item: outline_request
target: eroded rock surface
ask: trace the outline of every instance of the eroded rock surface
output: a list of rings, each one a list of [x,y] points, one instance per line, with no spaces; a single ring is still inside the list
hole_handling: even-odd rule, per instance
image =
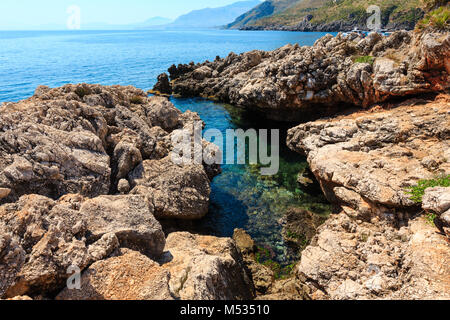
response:
[[[118,185],[122,179],[128,179],[128,175],[145,160],[155,161],[168,157],[172,149],[171,133],[175,130],[183,129],[194,121],[200,121],[199,116],[191,112],[183,114],[170,103],[167,98],[157,97],[148,97],[142,90],[131,87],[78,84],[53,89],[42,86],[38,87],[33,97],[16,103],[4,103],[0,108],[0,203],[16,201],[23,194],[40,194],[55,199],[70,193],[76,193],[90,197],[114,193],[120,188],[119,192],[128,193],[124,180]],[[219,172],[205,165],[201,170],[206,171],[210,179]],[[183,178],[190,180],[188,169]],[[203,190],[199,193],[209,196]]]
[[[69,277],[68,267],[75,266],[82,270],[94,262],[106,258],[120,247],[130,247],[152,256],[160,256],[164,250],[165,238],[162,229],[149,210],[143,197],[131,195],[125,196],[103,196],[90,200],[78,195],[67,195],[56,201],[40,195],[27,195],[21,197],[18,202],[4,205],[0,207],[1,260],[2,275],[0,296],[12,297],[18,295],[51,293],[65,284],[65,280]]]
[[[129,180],[133,188],[132,193],[145,195],[155,210],[155,215],[160,218],[196,219],[201,218],[208,213],[210,189],[210,181],[204,169],[203,165],[199,164],[185,165],[177,165],[169,156],[161,160],[147,160],[135,168],[129,175]]]
[[[450,100],[448,95],[442,95],[434,101],[414,100],[406,101],[403,105],[391,110],[380,110],[376,109],[371,112],[361,112],[333,119],[316,121],[304,124],[290,130],[288,134],[288,146],[293,150],[307,154],[309,163],[312,171],[320,183],[327,197],[330,201],[340,205],[348,212],[352,211],[361,218],[370,216],[374,213],[390,218],[404,214],[407,220],[408,210],[417,206],[404,191],[406,187],[414,185],[421,179],[432,179],[438,174],[450,175],[450,139]]]
[[[333,215],[319,228],[311,244],[302,253],[301,260],[296,269],[298,277],[305,279],[310,288],[312,299],[450,299],[450,269],[448,263],[450,255],[448,240],[433,223],[421,216],[422,208],[411,200],[405,189],[417,184],[418,180],[434,178],[438,175],[448,175],[450,171],[449,155],[450,101],[448,95],[440,95],[433,101],[416,99],[409,100],[392,109],[374,108],[367,112],[359,112],[335,118],[306,123],[290,130],[288,134],[288,144],[291,149],[306,154],[311,170],[319,181],[325,194],[343,212]],[[448,188],[432,188],[426,190],[422,207],[443,216],[448,208]]]
[[[335,299],[339,300],[356,299],[439,299],[449,300],[450,296],[450,268],[448,264],[450,257],[450,252],[447,241],[440,235],[436,233],[435,227],[421,217],[416,218],[410,222],[408,227],[394,228],[387,222],[376,218],[370,222],[364,222],[350,218],[346,213],[340,213],[331,217],[324,225],[319,228],[318,234],[311,245],[303,251],[301,260],[297,267],[297,271],[315,291],[312,296],[318,299]]]
[[[182,131],[191,139],[198,123],[202,124],[198,114],[189,111],[183,114],[164,97],[147,97],[143,91],[132,87],[90,85],[81,84],[52,89],[40,86],[32,98],[15,103],[4,103],[0,108],[0,298],[12,298],[27,295],[36,299],[52,299],[59,292],[59,299],[248,299],[252,297],[253,287],[241,262],[242,258],[231,239],[222,239],[194,236],[189,234],[171,235],[167,246],[162,227],[155,217],[190,219],[202,217],[207,213],[211,179],[220,172],[220,166],[203,163],[177,165],[172,161],[173,135]],[[65,282],[77,270],[82,272],[82,290],[69,290]],[[217,148],[202,139],[199,143],[217,153]],[[165,260],[164,265],[158,264],[159,259]]]
[[[227,102],[250,109],[258,109],[269,118],[285,121],[304,119],[332,113],[352,105],[364,107],[395,97],[445,90],[450,85],[450,34],[416,34],[412,32],[399,31],[386,38],[374,32],[364,39],[353,33],[347,36],[340,34],[335,37],[327,35],[317,41],[312,47],[293,45],[288,45],[270,52],[252,51],[238,55],[232,52],[225,58],[219,58],[212,62],[173,66],[169,70],[173,94],[184,96],[201,96]],[[159,84],[155,87],[167,86],[167,80]]]
[[[235,300],[250,299],[254,296],[251,283],[242,265],[242,257],[231,239],[192,235],[185,232],[169,234],[164,253],[158,263],[149,259],[138,252],[125,249],[109,259],[97,262],[88,268],[83,274],[81,280],[81,290],[71,290],[65,289],[58,295],[58,299],[94,300],[98,299],[165,300],[179,299],[188,300]]]
[[[233,240],[228,238],[218,238],[210,236],[203,236],[195,235],[184,232],[177,232],[169,235],[166,241],[165,253],[161,260],[162,268],[171,272],[170,288],[173,295],[184,300],[247,300],[254,297],[253,287],[250,279],[244,268],[242,257]]]
[[[99,261],[90,266],[83,274],[81,278],[81,290],[74,290],[64,289],[56,298],[59,300],[173,300],[169,288],[169,284],[170,275],[167,271],[162,269],[158,264],[147,257],[135,251],[125,249],[118,255],[105,260]]]

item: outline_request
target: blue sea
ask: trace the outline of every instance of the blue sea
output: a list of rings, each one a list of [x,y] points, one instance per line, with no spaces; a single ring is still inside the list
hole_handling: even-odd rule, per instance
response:
[[[38,85],[57,87],[69,83],[97,83],[105,85],[132,85],[145,90],[151,89],[156,82],[156,77],[174,64],[213,60],[217,56],[225,57],[231,52],[240,53],[256,49],[271,50],[289,44],[311,45],[326,33],[314,33],[258,31],[198,30],[192,31],[34,31],[0,32],[0,102],[17,101],[31,96]],[[329,206],[319,192],[312,194],[301,189],[297,183],[297,174],[307,167],[305,159],[287,149],[281,135],[280,170],[277,175],[269,178],[260,176],[259,171],[249,165],[223,165],[223,173],[213,180],[210,211],[204,220],[194,222],[190,228],[197,232],[222,236],[232,236],[234,228],[243,228],[251,234],[264,252],[270,252],[267,258],[286,266],[298,259],[298,250],[283,241],[281,219],[285,211],[293,206],[307,209],[324,216],[329,210]],[[189,110],[198,112],[206,124],[206,128],[217,128],[223,131],[230,128],[278,128],[285,132],[285,125],[258,121],[249,117],[241,110],[233,106],[211,102],[201,99],[171,99],[181,111]]]

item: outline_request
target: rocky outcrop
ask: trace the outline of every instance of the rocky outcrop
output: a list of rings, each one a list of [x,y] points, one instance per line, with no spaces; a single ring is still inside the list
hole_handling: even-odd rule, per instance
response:
[[[198,115],[188,112],[183,114],[170,103],[167,98],[157,97],[148,97],[142,90],[132,87],[108,86],[80,84],[78,85],[66,85],[60,88],[37,87],[34,97],[15,103],[4,103],[0,108],[0,203],[17,201],[20,196],[27,194],[39,194],[55,199],[69,193],[76,193],[89,197],[93,197],[117,192],[121,179],[128,179],[129,174],[146,160],[152,160],[154,164],[160,160],[169,156],[172,149],[171,132],[179,130],[199,119]],[[211,179],[218,171],[216,167],[214,171],[208,165],[200,166],[196,170],[206,172]],[[209,192],[202,183],[200,192],[205,198],[209,198]],[[120,193],[127,193],[126,181],[121,181]],[[190,181],[189,169],[184,169],[184,179]],[[174,190],[170,196],[183,197]],[[185,189],[179,187],[178,191],[187,193]],[[159,166],[167,166],[165,159]],[[198,210],[204,215],[204,208]],[[191,184],[191,189],[196,187]]]
[[[262,111],[265,116],[273,119],[285,121],[302,120],[336,112],[351,106],[364,107],[394,98],[429,92],[442,91],[449,87],[450,39],[449,34],[417,34],[403,31],[399,31],[386,38],[374,32],[364,39],[356,34],[332,36],[328,35],[320,39],[311,47],[300,47],[296,45],[287,45],[271,52],[253,51],[238,55],[231,52],[226,58],[217,58],[212,62],[173,66],[169,70],[173,94],[183,96],[201,96],[229,103],[249,109]]]
[[[303,124],[290,130],[287,139],[289,147],[293,150],[307,154],[309,163],[312,171],[320,183],[325,194],[330,201],[343,207],[348,213],[352,213],[359,217],[369,219],[374,214],[380,214],[389,219],[400,218],[408,219],[409,212],[417,206],[405,191],[406,187],[414,185],[418,180],[434,178],[436,174],[450,175],[449,151],[450,123],[450,100],[447,95],[443,95],[435,101],[411,100],[392,110],[372,110],[372,112],[362,112],[327,120],[322,120]]]
[[[254,297],[254,290],[250,279],[244,267],[242,256],[233,240],[229,238],[218,238],[210,236],[193,235],[186,232],[176,232],[169,235],[166,241],[165,253],[160,260],[161,266],[172,274],[169,284],[172,293],[177,299],[190,300],[247,300]]]
[[[158,263],[141,254],[138,252],[125,249],[121,251],[118,255],[105,260],[99,261],[93,264],[81,275],[81,290],[70,290],[67,288],[57,295],[56,299],[61,300],[173,300],[169,289],[168,282],[170,278],[170,274],[161,268]]]
[[[256,257],[257,248],[252,238],[242,229],[235,229],[233,237],[239,250],[243,254],[244,263],[250,275],[256,291],[256,300],[309,300],[310,289],[304,284],[304,280],[294,275],[287,278],[276,279],[274,271],[265,265],[260,263]]]
[[[166,242],[161,226],[155,219],[145,203],[145,198],[138,196],[103,196],[93,199],[85,199],[79,195],[67,195],[55,201],[43,196],[35,195],[27,195],[20,198],[18,202],[0,207],[0,216],[2,243],[2,255],[1,267],[6,269],[2,276],[0,296],[12,297],[17,295],[50,293],[64,285],[68,275],[68,267],[75,266],[82,270],[94,262],[106,258],[119,247],[126,247],[137,249],[150,256],[157,257],[162,254]]]
[[[56,298],[64,300],[89,300],[108,299],[131,300],[171,300],[175,299],[192,300],[222,300],[251,299],[253,295],[251,282],[242,265],[242,258],[235,245],[231,239],[192,235],[188,233],[173,233],[168,236],[164,254],[157,263],[137,252],[125,249],[113,257],[95,263],[84,272],[81,279],[81,290],[74,290],[64,289]]]
[[[198,115],[189,111],[183,114],[164,97],[149,97],[141,90],[131,87],[89,85],[81,84],[52,89],[40,86],[32,98],[15,103],[5,103],[0,108],[0,298],[13,298],[27,296],[36,299],[95,299],[249,299],[253,297],[253,285],[245,270],[241,256],[232,239],[196,236],[186,233],[169,235],[167,240],[160,224],[155,218],[195,219],[204,216],[208,210],[211,179],[220,172],[220,166],[203,163],[177,164],[172,161],[173,137],[183,131],[192,139],[195,126],[201,121]],[[81,289],[70,289],[66,284],[78,270],[81,274]],[[217,148],[202,140],[201,145],[212,152],[218,152]]]
[[[303,251],[301,260],[296,269],[298,275],[304,277],[312,290],[312,299],[331,299],[336,300],[359,299],[439,299],[448,300],[450,296],[450,268],[447,262],[450,258],[450,251],[445,238],[435,232],[435,228],[424,219],[420,217],[410,221],[409,225],[398,229],[394,228],[385,221],[375,218],[369,222],[365,222],[352,218],[343,212],[331,217],[325,224],[321,226],[312,244]]]
[[[450,270],[448,263],[450,252],[445,234],[439,233],[435,226],[420,215],[422,209],[411,200],[405,188],[415,185],[419,179],[433,179],[437,174],[450,175],[449,153],[450,103],[449,95],[440,95],[433,101],[417,99],[409,100],[393,108],[384,109],[376,107],[366,112],[357,112],[332,119],[321,120],[300,125],[289,131],[287,140],[290,148],[306,154],[311,170],[319,181],[326,196],[342,212],[334,215],[319,228],[311,243],[302,253],[301,260],[296,268],[297,276],[304,279],[311,289],[311,298],[319,299],[450,299]],[[426,189],[422,207],[444,217],[448,209],[447,188]]]
[[[436,187],[426,189],[422,201],[422,208],[426,211],[435,214],[434,223],[443,234],[450,234],[450,187]]]
[[[146,160],[134,169],[129,175],[129,180],[133,189],[130,193],[146,195],[155,211],[155,215],[160,218],[195,219],[201,218],[207,214],[209,205],[210,182],[202,164],[182,165],[175,164],[170,157],[159,160]]]

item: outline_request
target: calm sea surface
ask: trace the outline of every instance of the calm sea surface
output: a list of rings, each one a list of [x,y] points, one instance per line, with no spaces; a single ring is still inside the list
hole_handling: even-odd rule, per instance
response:
[[[297,43],[301,45],[311,45],[325,33],[319,33],[208,30],[202,31],[63,31],[0,32],[0,102],[20,100],[31,96],[38,85],[55,87],[70,83],[90,83],[132,85],[147,90],[153,87],[157,76],[173,64],[213,60],[217,55],[224,57],[231,51],[238,53],[256,49],[272,50],[289,43]],[[271,259],[287,266],[297,258],[296,250],[292,250],[284,241],[281,235],[280,219],[287,208],[291,206],[302,207],[324,215],[330,209],[320,194],[308,194],[297,186],[297,174],[307,167],[305,159],[289,151],[285,146],[285,136],[281,134],[280,171],[277,175],[269,178],[260,176],[258,168],[247,165],[223,165],[223,173],[213,180],[210,211],[206,218],[195,223],[196,231],[221,236],[231,236],[235,228],[244,228],[252,235],[261,247],[265,247],[271,254]],[[199,113],[208,128],[216,128],[224,131],[230,128],[277,128],[286,129],[275,123],[268,124],[253,120],[236,107],[211,102],[200,99],[171,99],[181,111],[191,110]]]

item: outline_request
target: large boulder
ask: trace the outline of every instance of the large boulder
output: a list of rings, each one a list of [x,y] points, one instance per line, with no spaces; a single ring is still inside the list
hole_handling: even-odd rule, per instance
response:
[[[73,290],[66,288],[57,295],[56,299],[61,300],[173,300],[169,288],[169,281],[170,275],[168,271],[161,268],[158,263],[154,262],[144,255],[132,250],[122,249],[121,255],[97,262],[93,264],[82,274],[81,280],[81,288]]]
[[[174,297],[185,300],[247,300],[253,298],[254,294],[251,281],[244,267],[241,255],[232,239],[195,235],[184,232],[171,233],[166,240],[166,252],[161,261],[163,268],[171,273],[169,285]]]
[[[70,267],[74,266],[82,270],[96,261],[108,258],[118,247],[129,247],[153,256],[159,256],[163,251],[165,240],[161,227],[152,215],[143,197],[131,195],[123,196],[103,196],[89,201],[80,195],[67,195],[56,201],[40,195],[27,195],[20,198],[18,202],[0,206],[0,253],[0,268],[4,271],[0,286],[0,297],[11,297],[26,294],[39,294],[45,296],[64,286]]]
[[[202,164],[198,164],[184,165],[175,163],[170,156],[160,160],[147,160],[138,166],[134,171],[129,174],[129,180],[133,189],[130,193],[145,195],[150,203],[154,206],[154,210],[156,218],[199,219],[206,215],[209,206],[210,182]]]
[[[70,290],[66,288],[58,295],[56,299],[71,300],[109,300],[113,299],[150,300],[171,300],[175,299],[190,300],[224,300],[249,299],[253,297],[253,287],[242,265],[242,258],[232,239],[193,235],[184,232],[170,234],[167,240],[164,254],[158,263],[137,252],[122,248],[117,255],[95,263],[83,272],[81,279],[81,290]]]
[[[448,161],[450,117],[448,113],[450,102],[447,96],[443,95],[434,101],[411,100],[392,110],[376,110],[372,112],[361,112],[328,120],[323,120],[303,124],[289,131],[287,141],[290,148],[295,151],[307,154],[309,163],[312,171],[320,183],[329,200],[344,207],[349,212],[354,209],[359,216],[369,220],[372,214],[381,214],[388,218],[393,217],[392,212],[396,211],[401,220],[403,212],[406,218],[410,209],[417,206],[406,192],[406,187],[415,185],[419,179],[433,179],[437,172],[446,175],[450,174],[450,165]]]

